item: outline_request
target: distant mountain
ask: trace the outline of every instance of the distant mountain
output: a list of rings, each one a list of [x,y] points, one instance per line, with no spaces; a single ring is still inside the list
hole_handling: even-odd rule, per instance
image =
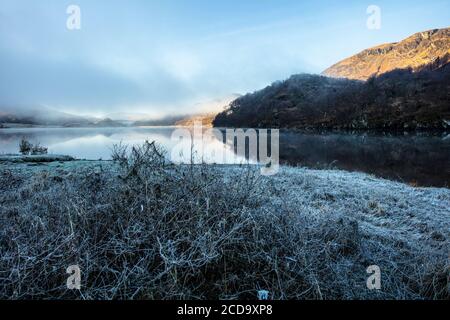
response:
[[[138,121],[151,120],[153,117],[151,115],[143,113],[134,113],[119,112],[115,113],[107,114],[106,117],[114,121],[122,121],[133,122]]]
[[[0,107],[0,127],[19,126],[25,127],[28,126],[47,126],[70,127],[112,127],[123,126],[123,124],[117,121],[114,121],[108,118],[104,119],[100,119],[89,117],[85,117],[62,112],[48,108],[39,106],[31,106],[9,107]]]
[[[436,29],[423,32],[417,33],[400,42],[385,44],[365,50],[332,66],[323,72],[323,75],[334,77],[361,80],[366,80],[373,76],[378,76],[396,69],[406,69],[421,70],[424,65],[428,65],[437,68],[450,62],[450,27],[443,29]]]
[[[179,115],[167,116],[158,119],[137,121],[133,123],[133,126],[193,126],[194,122],[198,121],[202,122],[203,126],[208,127],[212,127],[212,122],[216,115],[216,113],[207,113],[203,114],[199,114]]]
[[[35,125],[52,126],[82,126],[92,124],[93,122],[86,118],[39,106],[20,106],[14,107],[4,106],[0,106],[0,123],[9,124]]]
[[[222,111],[234,100],[241,96],[235,93],[228,96],[212,100],[201,101],[192,106],[192,113],[188,114],[169,115],[156,119],[143,119],[133,122],[133,126],[192,126],[197,121],[201,121],[204,127],[212,127],[212,122],[217,114]]]
[[[189,115],[173,115],[169,116],[166,116],[161,118],[148,120],[142,120],[133,122],[132,126],[172,126],[176,125],[177,122],[189,117]]]
[[[189,116],[179,121],[177,121],[175,125],[180,126],[190,127],[194,125],[196,123],[201,123],[203,127],[212,127],[212,123],[217,114],[215,113],[208,113],[204,114],[201,114]]]
[[[94,123],[93,126],[98,127],[122,127],[124,126],[122,122],[113,120],[109,118],[104,118],[106,119],[103,119]]]
[[[234,100],[225,111],[217,115],[213,122],[215,127],[254,127],[303,128],[398,130],[408,130],[429,129],[446,130],[450,129],[450,40],[450,28],[419,33],[397,44],[384,45],[367,50],[324,71],[329,77],[314,75],[296,75],[284,81],[278,81],[264,89]]]
[[[296,75],[285,81],[278,82],[260,91],[246,95],[232,102],[229,108],[214,119],[213,125],[217,127],[261,127],[294,128],[361,129],[385,130],[450,129],[450,65],[432,71],[426,66],[420,71],[407,70],[395,70],[365,81],[332,78],[316,75]]]

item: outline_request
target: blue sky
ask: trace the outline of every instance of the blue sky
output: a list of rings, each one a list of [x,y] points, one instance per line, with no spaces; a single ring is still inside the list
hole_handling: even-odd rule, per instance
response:
[[[242,94],[260,89],[274,81],[286,78],[295,73],[319,73],[329,66],[368,47],[388,42],[398,41],[416,32],[450,26],[450,0],[420,1],[374,1],[229,0],[225,1],[201,0],[70,0],[0,0],[0,106],[42,105],[60,110],[83,114],[102,115],[118,112],[135,112],[158,115],[199,111],[199,103],[223,99],[235,93]],[[72,3],[81,8],[81,29],[71,31],[66,28],[67,8]],[[366,26],[368,6],[374,4],[381,8],[381,30],[369,30]]]

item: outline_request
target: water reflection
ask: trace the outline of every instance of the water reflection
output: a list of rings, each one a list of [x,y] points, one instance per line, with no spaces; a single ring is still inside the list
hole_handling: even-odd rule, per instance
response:
[[[280,132],[280,163],[318,168],[336,168],[345,170],[366,172],[386,178],[423,186],[436,186],[441,187],[450,185],[450,137],[443,135],[411,135],[399,136],[393,135],[317,133]],[[180,142],[170,139],[175,128],[169,127],[145,128],[44,128],[22,129],[0,129],[0,153],[17,153],[19,141],[23,138],[48,146],[50,153],[71,155],[79,158],[90,159],[109,159],[112,145],[121,141],[126,144],[141,144],[144,140],[157,141],[169,151]],[[217,159],[209,159],[209,162],[226,163],[243,161],[247,157],[243,154],[237,154],[237,158],[230,157],[230,152],[233,156],[237,151],[231,146],[229,141],[223,144],[220,140],[209,139],[203,147],[212,158],[218,155]],[[190,152],[191,145],[187,145],[182,156],[186,158]],[[253,163],[258,159],[248,159]],[[194,141],[195,147],[199,141]]]
[[[172,161],[181,162],[189,162],[191,152],[197,157],[201,158],[200,145],[201,138],[194,137],[193,143],[183,140],[172,139],[172,135],[176,127],[125,127],[123,128],[37,128],[15,129],[0,129],[0,153],[6,154],[17,153],[20,141],[23,137],[33,143],[39,143],[48,148],[49,153],[69,155],[77,158],[93,160],[101,159],[106,160],[110,159],[111,149],[114,144],[138,145],[146,141],[156,141],[166,149]],[[204,145],[206,161],[212,163],[238,163],[247,162],[245,158],[235,154],[225,145],[216,139],[206,139]],[[175,147],[177,152],[172,154]]]
[[[332,133],[313,133],[281,132],[280,137],[280,163],[303,166],[311,168],[335,168],[350,171],[366,172],[384,178],[403,182],[419,186],[450,187],[450,136],[443,134],[434,135],[428,134],[403,135]],[[231,142],[229,147],[232,148]]]

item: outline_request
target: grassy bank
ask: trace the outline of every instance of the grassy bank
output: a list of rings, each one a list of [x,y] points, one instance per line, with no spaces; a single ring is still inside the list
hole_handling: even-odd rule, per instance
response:
[[[284,167],[278,175],[271,177],[260,176],[258,168],[234,166],[173,166],[165,162],[154,145],[146,145],[127,156],[117,153],[116,162],[100,161],[78,161],[45,163],[0,163],[0,299],[46,298],[74,299],[255,299],[258,290],[268,290],[270,299],[450,299],[449,276],[450,226],[450,189],[422,189],[375,178],[364,174],[327,170],[321,171]],[[82,287],[78,292],[66,289],[66,267],[77,264],[81,267]],[[366,289],[367,269],[371,265],[379,265],[382,273],[382,289],[373,291]]]

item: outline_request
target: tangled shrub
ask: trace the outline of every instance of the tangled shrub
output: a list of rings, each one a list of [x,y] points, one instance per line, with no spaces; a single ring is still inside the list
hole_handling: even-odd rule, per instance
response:
[[[30,154],[32,147],[33,147],[31,143],[28,141],[24,139],[21,139],[21,141],[19,145],[19,150],[21,154],[26,155]]]
[[[47,154],[48,152],[48,148],[42,146],[41,147],[39,143],[37,144],[32,146],[31,151],[31,155],[40,155]]]
[[[22,155],[40,155],[47,154],[48,152],[48,148],[42,146],[38,143],[34,145],[28,141],[22,138],[20,143],[19,146],[19,150]]]

